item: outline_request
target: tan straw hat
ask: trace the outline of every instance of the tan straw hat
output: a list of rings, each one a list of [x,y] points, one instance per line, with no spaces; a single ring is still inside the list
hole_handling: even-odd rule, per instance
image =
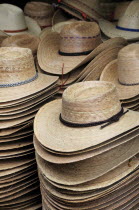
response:
[[[83,64],[88,62],[91,58],[92,54],[91,53],[95,54],[95,49],[102,41],[101,42],[100,30],[98,24],[94,22],[77,21],[77,22],[72,23],[67,25],[65,25],[60,34],[59,34],[55,32],[47,34],[41,41],[39,46],[37,55],[38,57],[38,62],[42,70],[43,70],[49,73],[58,75],[61,74],[65,74],[71,71],[75,68]]]
[[[49,76],[39,73],[37,73],[35,68],[34,61],[31,50],[27,48],[9,47],[1,47],[0,50],[0,67],[1,65],[0,74],[0,93],[1,103],[4,102],[12,101],[29,96],[30,96],[47,88],[57,81],[58,79],[57,77],[53,77]]]
[[[20,34],[25,33],[27,32],[38,36],[40,34],[41,30],[37,22],[32,19],[28,17],[25,17],[23,11],[18,7],[11,4],[0,4],[0,30],[1,30],[10,35]]]
[[[87,1],[81,0],[75,0],[77,1],[72,0],[68,1],[69,0],[61,0],[59,1],[61,5],[63,5],[72,10],[72,8],[75,12],[76,14],[76,10],[84,19],[94,20],[98,20],[96,19],[100,18],[100,13],[99,15],[100,9],[99,4],[99,0],[93,0],[95,1],[89,0],[85,0]]]
[[[33,1],[29,2],[25,5],[24,10],[25,15],[29,16],[30,17],[36,21],[37,21],[37,22],[42,29],[47,27],[51,27],[52,25],[52,19],[54,12],[54,7],[52,5],[45,2],[36,2]]]
[[[139,40],[139,0],[135,0],[130,3],[125,12],[120,18],[116,26],[115,24],[114,24],[110,22],[103,19],[100,19],[99,22],[100,27],[103,33],[107,36],[111,38],[116,37],[123,37],[128,40]]]
[[[28,48],[32,50],[33,55],[36,55],[37,53],[37,51],[40,40],[39,38],[35,36],[28,33],[29,34],[25,33],[27,34],[21,34],[12,36],[5,39],[4,40],[1,45],[3,47],[15,47]]]
[[[101,144],[113,138],[138,126],[139,126],[139,113],[132,111],[124,112],[119,101],[115,87],[112,83],[96,81],[90,82],[83,82],[75,84],[69,87],[64,91],[62,100],[56,100],[47,104],[40,109],[35,118],[34,129],[35,135],[36,137],[42,145],[50,150],[59,152],[63,153],[67,152],[71,153],[77,151],[85,150],[96,145]],[[118,116],[119,121],[112,123],[115,116]]]
[[[130,44],[119,51],[118,58],[117,60],[114,60],[107,65],[104,69],[100,78],[101,81],[107,81],[112,82],[116,85],[118,93],[120,100],[123,100],[132,98],[139,95],[139,67],[138,69],[139,63],[138,55],[139,53],[139,45],[137,44]]]

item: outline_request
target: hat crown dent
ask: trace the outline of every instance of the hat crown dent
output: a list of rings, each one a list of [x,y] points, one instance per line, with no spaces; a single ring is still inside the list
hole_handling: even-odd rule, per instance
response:
[[[98,122],[106,120],[117,114],[121,109],[121,105],[117,94],[116,88],[112,83],[106,82],[95,81],[91,82],[90,81],[88,82],[81,82],[73,85],[69,87],[64,91],[62,99],[62,110],[61,115],[62,119],[70,123],[72,123],[85,124]]]
[[[23,30],[27,28],[27,27],[23,11],[18,7],[10,4],[1,4],[0,7],[0,30],[5,30],[3,31],[8,30],[8,31],[12,30],[10,31]]]
[[[82,21],[79,21],[75,22],[65,25],[61,31],[60,36],[61,36],[60,47],[60,51],[66,53],[75,53],[82,52],[91,51],[97,47],[102,41],[101,40],[100,30],[99,25],[95,22],[88,22]]]
[[[137,44],[130,44],[119,51],[118,58],[118,77],[120,82],[124,84],[130,85],[134,84],[139,83],[139,45]]]
[[[125,12],[121,17],[119,20],[117,25],[120,27],[126,28],[129,29],[139,29],[139,0],[135,0],[131,2],[127,8]]]
[[[2,84],[6,85],[7,84],[18,83],[31,79],[36,73],[33,56],[31,50],[27,48],[11,47],[1,47],[0,50],[0,82],[1,86]]]

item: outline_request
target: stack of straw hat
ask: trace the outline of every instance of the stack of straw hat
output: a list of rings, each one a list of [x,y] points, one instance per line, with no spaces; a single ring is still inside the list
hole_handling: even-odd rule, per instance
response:
[[[60,33],[54,32],[48,33],[44,35],[39,44],[37,56],[40,69],[47,74],[56,75],[60,76],[60,93],[71,84],[72,84],[78,81],[87,80],[94,80],[99,79],[101,73],[105,66],[112,60],[117,58],[117,55],[120,49],[127,44],[126,40],[122,38],[117,38],[111,39],[102,43],[100,29],[97,23],[93,22],[77,21],[72,23],[66,24],[63,28]]]
[[[25,15],[29,16],[30,17],[36,21],[37,21],[37,22],[41,28],[41,29],[49,27],[53,26],[52,25],[52,19],[54,12],[54,7],[52,5],[45,2],[36,2],[30,1],[32,2],[29,2],[25,5],[24,10]]]
[[[27,208],[36,209],[41,206],[39,186],[35,161],[33,142],[33,119],[38,109],[48,101],[57,91],[57,87],[58,77],[53,77],[37,73],[35,68],[33,56],[31,50],[26,48],[8,47],[1,47],[0,50],[0,122],[0,190],[0,209],[25,209]]]
[[[112,83],[106,82],[95,81],[93,82],[83,82],[70,86],[64,91],[62,100],[56,100],[47,104],[40,109],[35,118],[34,127],[35,136],[34,141],[40,181],[43,204],[43,209],[72,209],[127,209],[131,209],[138,205],[138,174],[139,157],[138,152],[139,143],[138,139],[139,133],[139,113],[131,110],[123,109],[118,98],[116,88]]]
[[[130,44],[125,47],[119,51],[117,60],[114,60],[107,64],[102,73],[100,79],[102,81],[107,81],[111,82],[115,84],[118,92],[119,97],[123,106],[129,109],[139,111],[139,57],[138,59],[139,51],[139,45],[137,44]]]

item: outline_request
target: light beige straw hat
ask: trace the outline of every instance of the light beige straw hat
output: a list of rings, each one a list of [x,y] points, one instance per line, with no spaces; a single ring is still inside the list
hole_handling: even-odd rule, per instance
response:
[[[139,113],[132,111],[125,111],[123,115],[123,112],[117,94],[115,86],[111,83],[96,81],[90,82],[83,82],[75,84],[69,87],[64,91],[62,100],[56,100],[47,104],[40,109],[35,118],[34,128],[35,136],[44,147],[49,148],[49,150],[66,153],[67,152],[71,153],[77,151],[85,150],[96,145],[103,143],[113,138],[138,126],[139,126]],[[113,119],[116,114],[117,117],[117,114],[121,116],[118,121],[114,123],[110,123],[109,119]],[[54,127],[56,129],[51,129]]]
[[[33,1],[29,2],[25,5],[24,10],[25,15],[29,16],[30,17],[36,21],[37,21],[37,22],[42,29],[44,28],[51,27],[52,25],[52,19],[54,12],[54,7],[52,5],[45,2],[36,2]]]
[[[101,75],[100,80],[103,81],[107,81],[112,82],[116,85],[118,93],[120,100],[123,100],[132,98],[139,95],[139,70],[138,65],[139,67],[139,61],[138,57],[139,53],[139,45],[137,44],[130,44],[119,51],[118,58],[117,60],[114,60],[107,65],[104,69]]]
[[[130,3],[125,12],[120,18],[116,26],[115,24],[114,24],[110,22],[103,19],[100,19],[99,22],[100,27],[103,33],[107,36],[111,38],[116,37],[123,37],[128,40],[139,40],[139,0],[135,0]]]
[[[70,0],[71,1],[65,0],[60,0],[60,5],[63,5],[72,10],[73,8],[73,12],[74,10],[76,14],[76,10],[79,14],[81,14],[84,19],[94,20],[98,20],[96,19],[100,18],[100,13],[99,15],[100,9],[99,4],[99,0],[93,0],[95,1],[89,0],[85,0],[87,1],[81,0],[76,0],[78,1]]]
[[[27,48],[9,47],[1,47],[0,50],[0,64],[1,68],[0,73],[0,99],[1,97],[0,103],[5,102],[12,101],[32,95],[40,92],[47,88],[53,84],[58,80],[58,77],[53,77],[39,73],[37,73],[35,68],[34,61],[31,50]]]
[[[0,30],[1,30],[10,35],[14,35],[18,34],[27,33],[27,32],[38,36],[40,34],[41,30],[40,26],[37,23],[37,22],[32,19],[28,17],[25,17],[23,11],[18,7],[11,4],[0,4]]]
[[[21,34],[12,36],[5,39],[3,41],[1,45],[1,47],[17,47],[28,48],[32,50],[33,55],[36,55],[37,53],[37,51],[40,40],[37,36],[32,35],[28,33],[29,34],[25,33],[27,34]]]
[[[43,70],[52,74],[65,74],[69,72],[75,68],[91,60],[91,52],[94,53],[96,47],[102,42],[101,40],[100,31],[99,27],[97,23],[93,22],[78,21],[78,22],[73,23],[66,25],[65,25],[60,34],[59,34],[55,32],[47,34],[41,41],[39,46],[37,55],[38,57],[38,62],[42,70]]]

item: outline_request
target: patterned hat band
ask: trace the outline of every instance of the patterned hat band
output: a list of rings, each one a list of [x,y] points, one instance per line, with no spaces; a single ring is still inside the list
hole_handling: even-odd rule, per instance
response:
[[[0,88],[4,88],[13,87],[20,86],[26,84],[27,84],[37,79],[38,78],[38,74],[36,71],[36,74],[31,78],[30,79],[19,82],[15,83],[7,84],[0,84]]]

